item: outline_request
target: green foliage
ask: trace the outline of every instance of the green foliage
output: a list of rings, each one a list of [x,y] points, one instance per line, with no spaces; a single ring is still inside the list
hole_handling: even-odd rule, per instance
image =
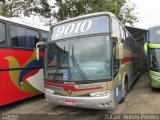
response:
[[[28,3],[32,3],[33,0],[26,0],[28,1],[24,0],[3,0],[3,2],[0,2],[0,15],[7,17],[19,17],[20,14],[24,14],[25,16],[29,16],[29,12],[30,4]]]
[[[4,16],[8,16],[8,12],[9,10],[8,5],[4,4],[5,3],[0,3],[0,15]]]
[[[0,0],[0,15],[8,17],[18,17],[21,15],[28,16],[32,15],[36,15],[41,16],[43,20],[47,19],[46,23],[50,25],[51,25],[52,21],[56,19],[58,21],[64,20],[65,19],[82,15],[90,13],[101,12],[107,11],[110,12],[114,13],[119,19],[119,20],[125,24],[128,23],[133,26],[134,22],[137,22],[137,18],[135,14],[133,13],[134,9],[134,5],[128,5],[127,3],[128,0],[50,0],[50,2],[54,2],[55,1],[54,6],[51,6],[48,2],[48,0]]]
[[[39,1],[34,0],[33,2],[33,6],[30,8],[30,12],[33,13],[37,14],[46,18],[50,18],[51,16],[51,12],[50,14],[51,10],[51,6],[48,4],[47,0],[37,0]]]
[[[118,19],[124,24],[129,23],[132,27],[134,23],[137,22],[138,22],[137,16],[133,14],[133,13],[135,6],[134,4],[132,7],[130,7],[127,5],[125,6],[123,6],[119,14],[118,16],[117,14]]]
[[[50,17],[49,14],[50,10],[49,6],[50,7],[48,3],[47,4],[47,0],[2,0],[4,1],[0,1],[0,15],[7,17],[19,17],[20,15],[29,16],[34,13],[41,15],[45,17]]]
[[[63,0],[56,0],[56,2],[55,6],[57,6],[59,8],[57,13],[51,14],[59,21],[63,20],[68,18],[77,16],[89,13],[99,12],[103,12],[106,11],[114,13],[119,19],[121,21],[125,24],[128,23],[131,25],[133,25],[134,22],[137,22],[137,17],[134,15],[133,10],[134,12],[134,8],[133,4],[132,6],[127,5],[127,4],[126,0],[65,0],[64,4],[62,1]]]

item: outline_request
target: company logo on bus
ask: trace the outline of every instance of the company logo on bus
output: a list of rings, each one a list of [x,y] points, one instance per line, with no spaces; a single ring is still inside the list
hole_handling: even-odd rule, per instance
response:
[[[75,86],[79,88],[77,89],[82,89],[93,88],[97,88],[102,87],[102,84],[98,83],[94,83],[96,84],[83,84]]]
[[[65,91],[69,94],[67,95],[70,95],[71,97],[72,91],[70,89]]]
[[[22,67],[16,58],[12,56],[8,56],[4,58],[8,61],[9,65],[9,67],[10,69],[13,68],[23,68],[25,69],[10,70],[9,72],[9,73],[11,80],[17,88],[25,92],[36,94],[38,94],[41,92],[39,91],[33,87],[31,85],[27,80],[27,78],[29,78],[34,75],[38,73],[40,69],[28,69],[26,68],[30,68],[36,65],[42,65],[43,63],[43,59],[42,57],[38,63],[38,60],[37,62],[35,58],[35,54],[34,51],[30,58],[26,61],[24,65]]]

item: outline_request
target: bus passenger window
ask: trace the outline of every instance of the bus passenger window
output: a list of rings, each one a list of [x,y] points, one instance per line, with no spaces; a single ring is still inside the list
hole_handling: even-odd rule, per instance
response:
[[[39,36],[37,31],[32,30],[16,26],[11,25],[13,26],[10,27],[11,31],[11,40],[12,46],[22,48],[34,48],[39,39]]]
[[[10,26],[11,34],[11,38],[12,46],[21,47],[25,47],[26,45],[26,40],[25,33],[26,35],[25,30],[25,29],[21,27],[14,26]]]
[[[48,38],[48,34],[43,32],[41,34],[42,37],[42,41],[46,42]]]
[[[46,42],[48,38],[48,34],[45,32],[41,32],[41,36],[40,41]],[[43,46],[39,46],[40,50],[43,51],[45,47]]]
[[[121,37],[122,43],[125,39],[125,32],[122,26],[120,26]]]
[[[6,44],[6,37],[5,24],[0,22],[0,47],[7,45]]]
[[[34,48],[35,47],[37,42],[38,42],[39,38],[38,32],[33,30],[27,29],[26,43],[27,43],[26,47],[29,48]]]

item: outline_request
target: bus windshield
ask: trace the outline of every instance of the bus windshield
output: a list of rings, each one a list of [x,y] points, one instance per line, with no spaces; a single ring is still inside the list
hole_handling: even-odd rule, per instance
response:
[[[46,68],[45,72],[45,76],[47,80],[53,81],[57,80],[62,81],[79,81],[98,80],[107,79],[111,77],[111,72],[110,67],[111,63],[110,61],[111,57],[110,52],[110,43],[109,36],[103,35],[104,36],[84,37],[85,38],[69,39],[63,41],[48,43],[48,48],[47,46],[46,53],[45,68]]]
[[[154,70],[155,71],[160,71],[160,49],[154,48],[153,48],[148,51],[150,52],[149,56],[150,60],[149,58],[150,65],[150,68]]]
[[[149,42],[152,43],[160,43],[160,27],[156,27],[149,30]]]

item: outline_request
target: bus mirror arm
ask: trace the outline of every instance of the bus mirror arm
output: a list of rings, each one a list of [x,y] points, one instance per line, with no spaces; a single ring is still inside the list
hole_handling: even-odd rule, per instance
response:
[[[116,34],[113,33],[111,36],[111,38],[115,43],[119,43],[119,40]]]
[[[112,40],[117,43],[119,42],[117,41],[119,41],[117,37],[112,37]]]
[[[38,42],[36,45],[36,56],[37,62],[39,59],[39,46],[42,45],[46,45],[46,42]]]

